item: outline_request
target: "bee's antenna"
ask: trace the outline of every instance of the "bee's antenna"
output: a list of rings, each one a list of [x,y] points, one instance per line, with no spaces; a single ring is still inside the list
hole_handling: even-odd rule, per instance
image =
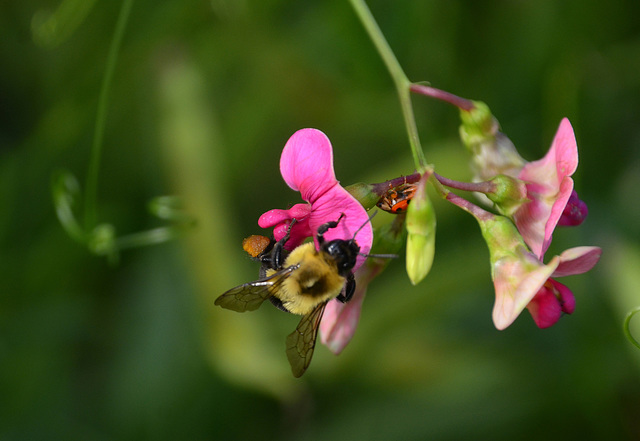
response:
[[[356,231],[353,236],[353,239],[351,240],[355,240],[356,235],[358,234],[360,230],[362,230],[367,223],[371,221],[376,214],[377,214],[378,210],[375,210],[368,218]]]
[[[400,257],[396,254],[367,254],[358,252],[358,255],[365,257],[379,258],[392,259]]]

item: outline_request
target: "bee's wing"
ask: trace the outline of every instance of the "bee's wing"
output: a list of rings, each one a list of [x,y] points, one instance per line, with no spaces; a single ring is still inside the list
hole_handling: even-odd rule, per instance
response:
[[[320,304],[310,313],[302,317],[295,331],[288,336],[286,340],[286,352],[294,376],[298,377],[302,376],[310,364],[315,346],[318,329],[327,302]]]
[[[216,299],[215,304],[224,308],[239,312],[252,311],[258,309],[264,300],[270,297],[279,290],[282,283],[291,273],[299,267],[299,265],[293,265],[279,271],[269,277],[252,282],[246,283],[231,289],[221,295]]]

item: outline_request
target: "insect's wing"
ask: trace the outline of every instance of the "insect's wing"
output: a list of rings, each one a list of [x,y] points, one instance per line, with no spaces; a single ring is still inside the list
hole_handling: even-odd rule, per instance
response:
[[[291,273],[299,267],[299,265],[293,265],[277,272],[269,277],[256,281],[244,284],[231,289],[221,295],[216,299],[215,304],[224,308],[239,312],[252,311],[258,309],[264,300],[270,297],[279,290],[282,283]]]
[[[286,353],[294,376],[298,377],[302,376],[310,364],[315,346],[318,329],[326,304],[326,302],[318,305],[312,312],[302,317],[295,331],[289,335],[286,340]]]

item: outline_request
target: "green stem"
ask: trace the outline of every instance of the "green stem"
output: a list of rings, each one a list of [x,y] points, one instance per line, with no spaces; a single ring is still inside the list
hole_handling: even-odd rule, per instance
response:
[[[406,76],[395,55],[386,40],[364,0],[350,0],[351,4],[363,25],[368,33],[391,75],[397,90],[413,156],[417,171],[423,173],[427,168],[427,163],[420,142],[410,97],[410,89],[411,83]]]
[[[125,29],[133,2],[133,0],[123,0],[107,59],[106,68],[101,87],[96,118],[96,122],[89,166],[86,183],[85,200],[85,227],[86,231],[90,231],[95,227],[97,218],[97,187],[106,119],[108,101],[108,97],[115,68]]]

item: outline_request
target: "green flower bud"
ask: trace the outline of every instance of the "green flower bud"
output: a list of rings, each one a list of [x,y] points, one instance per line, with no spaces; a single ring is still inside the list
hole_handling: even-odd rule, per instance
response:
[[[421,179],[412,202],[408,207],[406,220],[408,236],[407,243],[406,268],[410,281],[415,285],[421,281],[429,272],[431,268],[434,256],[435,248],[435,241],[436,221],[435,212],[426,191],[426,183],[430,173],[425,173]]]
[[[368,210],[374,207],[380,198],[380,195],[375,193],[371,184],[361,183],[355,183],[344,188],[367,210]]]
[[[489,108],[485,103],[477,101],[473,101],[474,107],[471,111],[461,110],[460,113],[462,124],[459,129],[461,138],[463,142],[471,152],[476,152],[477,146],[489,140],[494,139],[499,127],[497,120],[493,116]]]
[[[499,123],[493,116],[489,108],[485,103],[474,101],[474,107],[471,111],[461,110],[460,115],[462,123],[460,127],[460,136],[463,142],[472,155],[471,163],[475,181],[484,181],[492,178],[499,174],[504,174],[516,177],[526,162],[518,153],[514,145],[508,137],[499,131]]]
[[[515,213],[522,204],[528,201],[527,195],[526,184],[521,180],[504,175],[498,175],[490,181],[496,186],[493,192],[486,193],[486,195],[495,205],[503,215],[510,217]]]

